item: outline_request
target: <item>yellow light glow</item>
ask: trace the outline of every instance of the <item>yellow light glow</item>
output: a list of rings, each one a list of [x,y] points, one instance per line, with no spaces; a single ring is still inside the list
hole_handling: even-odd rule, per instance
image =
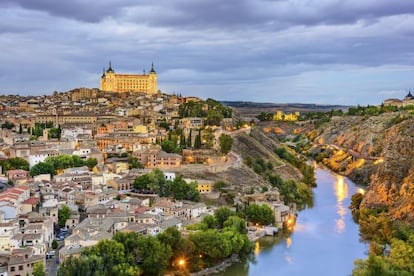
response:
[[[339,216],[339,218],[335,220],[335,228],[336,232],[340,234],[344,232],[346,227],[345,219],[344,219],[348,209],[347,208],[343,203],[344,199],[348,198],[348,186],[345,182],[343,176],[337,174],[337,178],[334,187],[335,192],[337,199],[337,213]]]
[[[384,159],[382,158],[375,160],[373,163],[376,165],[384,162]]]
[[[346,183],[344,181],[344,177],[340,175],[337,175],[337,179],[335,185],[335,191],[337,199],[337,202],[341,202],[346,198],[348,197],[348,187]]]
[[[362,159],[358,159],[355,163],[354,167],[357,168],[358,168],[362,167],[365,163],[365,159],[361,158]]]
[[[179,263],[177,264],[181,267],[184,267],[186,263],[185,259],[181,258],[180,258],[177,263]]]
[[[258,241],[256,241],[255,245],[254,254],[257,256],[260,252],[260,245]]]
[[[363,195],[364,195],[366,191],[364,191],[366,190],[362,188],[358,188],[357,191],[359,193]]]
[[[290,237],[287,237],[286,240],[286,247],[289,248],[290,248],[290,247],[292,243],[292,241]]]

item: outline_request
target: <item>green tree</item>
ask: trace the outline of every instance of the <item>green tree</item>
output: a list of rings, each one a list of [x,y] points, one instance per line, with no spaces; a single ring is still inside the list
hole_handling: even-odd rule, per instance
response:
[[[266,205],[250,204],[247,208],[246,213],[248,221],[262,225],[268,225],[273,223],[274,221],[274,213],[272,209],[268,206]]]
[[[199,130],[198,133],[195,138],[194,144],[194,148],[196,149],[200,149],[202,144],[201,139],[201,130]]]
[[[57,249],[58,247],[58,242],[54,239],[52,242],[52,247],[53,249]]]
[[[169,187],[167,182],[162,171],[158,169],[153,169],[150,173],[139,176],[134,180],[134,188],[140,191],[149,190],[160,195],[161,196],[169,196],[170,194]]]
[[[392,266],[397,268],[400,270],[409,272],[414,274],[414,232],[408,241],[399,240],[395,238],[391,240],[391,248],[389,256],[389,262]]]
[[[315,176],[314,167],[310,165],[304,164],[302,166],[301,164],[300,170],[303,176],[301,180],[304,183],[312,187],[316,187],[316,180]]]
[[[47,275],[45,274],[43,262],[39,261],[41,262],[36,262],[33,267],[33,276],[43,276]]]
[[[44,174],[49,174],[53,176],[55,174],[55,170],[54,166],[52,162],[40,162],[32,167],[30,171],[30,174],[32,177],[37,175]]]
[[[205,131],[204,136],[203,134],[203,139],[205,142],[204,144],[205,148],[210,149],[213,147],[214,143],[214,138],[215,138],[213,130],[211,128],[207,128]]]
[[[206,126],[207,125],[214,126],[220,126],[221,122],[223,119],[223,115],[217,111],[215,110],[209,110],[208,113],[207,117],[205,121]]]
[[[183,132],[180,136],[180,147],[181,149],[186,148],[187,145],[186,140],[184,133]]]
[[[236,254],[240,252],[244,245],[244,242],[243,235],[233,228],[224,228],[221,234],[225,239],[231,243],[231,245],[232,253]]]
[[[202,255],[213,261],[224,258],[228,257],[232,252],[232,246],[231,242],[227,238],[227,237],[222,234],[216,229],[209,229],[205,231],[200,231],[193,233],[189,235],[189,239],[193,242],[196,248],[196,251],[200,252]]]
[[[125,252],[126,252],[126,258],[131,260],[132,264],[137,264],[140,262],[141,258],[139,254],[138,247],[138,240],[139,234],[132,232],[125,233],[121,232],[117,232],[113,237],[113,241],[114,240],[122,244],[123,244]]]
[[[351,203],[350,208],[352,213],[353,219],[357,222],[359,221],[360,213],[360,205],[363,199],[363,194],[361,193],[355,193],[351,198]]]
[[[283,184],[283,180],[279,174],[268,174],[268,179],[270,183],[273,187],[281,187]]]
[[[29,169],[29,164],[25,159],[18,157],[14,157],[16,158],[11,158],[3,160],[0,160],[0,166],[2,167],[3,171],[3,172],[7,172],[9,170],[19,169],[28,171]]]
[[[90,170],[96,166],[97,164],[98,163],[96,158],[88,158],[85,160],[85,164]]]
[[[159,234],[157,235],[157,239],[162,243],[166,245],[170,245],[172,249],[176,248],[181,239],[181,234],[179,230],[177,228],[173,227],[170,227],[168,228]]]
[[[125,263],[126,261],[124,248],[123,244],[120,243],[114,240],[103,239],[98,242],[95,246],[89,248],[85,248],[82,252],[82,256],[99,256],[102,260],[103,265],[102,270],[106,275],[110,275],[115,265]]]
[[[187,140],[187,148],[191,148],[192,146],[192,129],[190,129]]]
[[[169,265],[169,261],[172,255],[171,246],[163,244],[154,237],[150,236],[139,236],[138,239],[138,248],[139,254],[142,259],[141,267],[143,271],[144,275],[162,275]]]
[[[141,275],[142,274],[142,270],[137,266],[133,265],[129,265],[128,263],[121,263],[116,265],[115,265],[112,270],[112,274],[111,275],[133,276]]]
[[[10,130],[14,128],[15,126],[15,124],[7,121],[5,122],[1,125],[2,130],[3,129],[8,129]]]
[[[238,233],[245,234],[247,233],[247,229],[246,222],[245,220],[237,216],[231,216],[223,223],[223,227],[226,228],[231,228],[237,231]]]
[[[59,170],[68,168],[72,168],[74,164],[73,159],[71,155],[61,155],[54,157],[50,157],[46,158],[45,162],[51,162],[56,170]]]
[[[352,274],[355,276],[368,276],[387,275],[391,276],[392,275],[401,275],[399,274],[390,274],[389,272],[390,270],[388,265],[385,261],[383,257],[370,255],[366,261],[361,260],[359,259],[355,261],[355,269],[354,269]]]
[[[199,201],[200,199],[200,195],[197,189],[197,184],[196,182],[186,183],[182,177],[176,177],[171,183],[170,181],[169,190],[171,195],[177,200],[184,200]]]
[[[130,156],[132,157],[128,157],[128,158],[129,169],[133,169],[135,168],[142,169],[145,167],[139,162],[138,158],[134,157]]]
[[[161,145],[162,150],[168,153],[178,153],[180,150],[180,148],[175,141],[171,140],[166,140],[162,142]]]
[[[220,207],[214,211],[214,216],[215,216],[217,221],[217,225],[219,229],[223,228],[224,222],[231,216],[237,215],[235,213],[235,212],[226,207]]]
[[[149,175],[148,174],[144,174],[144,175],[139,176],[135,178],[133,185],[136,190],[140,191],[147,190],[149,189],[149,185],[151,180]]]
[[[57,128],[50,128],[49,131],[49,138],[59,139],[60,141],[61,135],[61,130],[60,126]]]
[[[216,229],[218,225],[218,223],[216,217],[211,215],[207,215],[202,219],[202,223],[206,226],[206,229]]]
[[[71,212],[70,208],[66,205],[63,205],[61,209],[58,210],[58,224],[60,227],[64,227],[66,223],[66,220],[70,218]]]
[[[225,134],[221,134],[219,138],[220,152],[223,154],[228,154],[231,150],[233,142],[233,138],[229,135]]]
[[[73,155],[72,158],[73,162],[73,166],[76,167],[80,167],[84,166],[85,162],[84,161],[81,157],[77,155]]]

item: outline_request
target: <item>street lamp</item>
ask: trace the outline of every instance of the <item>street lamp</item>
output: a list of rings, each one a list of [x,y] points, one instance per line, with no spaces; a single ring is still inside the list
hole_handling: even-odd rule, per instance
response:
[[[180,268],[180,269],[184,269],[186,264],[186,260],[183,258],[179,258],[181,259],[178,259],[177,263]]]

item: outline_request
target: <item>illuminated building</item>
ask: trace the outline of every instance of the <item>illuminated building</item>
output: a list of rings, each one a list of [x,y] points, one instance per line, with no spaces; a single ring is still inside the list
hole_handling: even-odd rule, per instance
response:
[[[100,80],[100,90],[107,92],[143,92],[149,94],[153,94],[157,93],[157,75],[152,64],[151,68],[148,74],[145,73],[141,74],[117,74],[113,69],[110,61],[108,70],[103,69],[103,73]]]

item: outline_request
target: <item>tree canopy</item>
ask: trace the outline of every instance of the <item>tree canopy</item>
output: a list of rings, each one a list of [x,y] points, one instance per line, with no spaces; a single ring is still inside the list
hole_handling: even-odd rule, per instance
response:
[[[44,162],[40,162],[32,167],[30,171],[31,176],[35,176],[41,174],[49,174],[54,175],[55,171],[69,168],[76,167],[86,166],[91,169],[98,164],[96,158],[91,158],[83,159],[76,155],[58,155],[60,156],[50,157],[46,158]]]
[[[220,152],[223,154],[228,154],[231,150],[233,142],[233,138],[229,135],[225,134],[221,134],[219,138]]]
[[[246,212],[247,220],[253,222],[253,223],[257,223],[261,225],[269,225],[273,223],[274,223],[274,213],[272,209],[268,206],[266,205],[250,204],[247,208]]]
[[[61,209],[58,210],[58,224],[60,227],[64,227],[66,223],[66,220],[70,218],[71,212],[70,208],[66,205],[63,205]]]
[[[134,180],[134,188],[140,192],[147,193],[155,193],[162,197],[168,197],[170,196],[177,200],[183,200],[200,201],[200,195],[197,189],[197,183],[193,182],[187,183],[180,175],[171,181],[166,179],[162,171],[158,169],[153,169],[150,173],[139,176]]]
[[[29,169],[29,161],[28,163],[25,159],[18,157],[14,157],[16,158],[11,158],[3,160],[0,160],[0,166],[2,167],[3,171],[3,172],[7,172],[8,170],[12,170],[19,169],[28,171]]]

